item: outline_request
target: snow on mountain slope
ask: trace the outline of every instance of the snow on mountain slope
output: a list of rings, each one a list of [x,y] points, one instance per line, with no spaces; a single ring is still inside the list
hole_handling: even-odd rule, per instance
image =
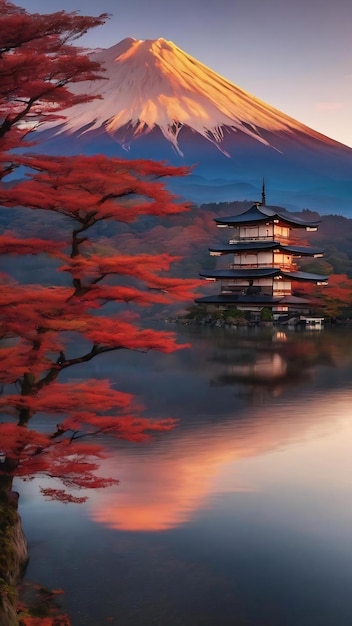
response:
[[[142,41],[128,38],[108,49],[96,51],[92,56],[106,68],[106,80],[80,85],[78,90],[92,94],[99,94],[102,99],[89,104],[77,106],[66,112],[67,120],[62,130],[72,133],[86,129],[93,131],[102,127],[112,136],[119,134],[119,143],[127,144],[134,138],[158,128],[180,154],[178,136],[181,128],[186,126],[215,144],[218,148],[227,153],[222,145],[225,127],[235,132],[239,131],[268,146],[268,140],[263,136],[262,129],[272,132],[298,132],[322,138],[319,134],[263,102],[236,86],[184,52],[173,43],[164,39]],[[127,133],[118,133],[122,129],[127,129]],[[325,137],[327,143],[333,142]]]

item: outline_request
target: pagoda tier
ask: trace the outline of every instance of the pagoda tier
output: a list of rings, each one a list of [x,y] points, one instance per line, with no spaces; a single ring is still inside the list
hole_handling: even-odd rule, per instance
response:
[[[317,258],[323,256],[323,250],[316,248],[305,246],[299,246],[287,244],[284,244],[278,241],[253,241],[249,242],[235,242],[216,246],[209,248],[210,256],[219,256],[232,253],[234,254],[264,251],[272,251],[277,250],[283,253],[287,253],[291,254],[295,257],[306,256]]]
[[[235,269],[221,269],[209,271],[200,274],[200,276],[209,280],[216,280],[223,279],[228,280],[239,279],[252,280],[269,277],[272,278],[287,278],[296,281],[306,281],[318,284],[326,283],[329,276],[325,276],[301,271],[286,271],[279,267],[265,268],[243,268]]]
[[[215,218],[214,220],[219,227],[235,227],[249,225],[258,225],[266,222],[271,223],[280,223],[280,224],[295,228],[303,228],[310,231],[316,231],[320,222],[316,221],[309,222],[291,215],[283,209],[279,209],[276,207],[264,206],[259,203],[254,203],[250,209],[245,212],[235,216],[219,218]]]
[[[245,310],[260,311],[264,306],[278,312],[300,309],[316,305],[314,301],[295,297],[292,293],[292,281],[311,282],[317,284],[326,284],[328,276],[300,271],[295,261],[302,256],[317,258],[323,256],[323,251],[317,248],[297,245],[290,240],[291,230],[302,229],[309,231],[317,231],[319,221],[306,221],[291,215],[284,210],[256,203],[243,213],[232,217],[215,218],[218,227],[226,227],[237,230],[228,243],[209,248],[210,254],[216,256],[233,255],[230,266],[203,272],[199,275],[209,281],[220,281],[220,294],[198,299],[196,302],[221,306],[236,306]]]

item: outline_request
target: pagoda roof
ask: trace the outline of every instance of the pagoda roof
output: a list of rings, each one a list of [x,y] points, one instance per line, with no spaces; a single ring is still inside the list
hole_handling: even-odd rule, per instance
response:
[[[235,305],[237,304],[248,305],[252,304],[258,306],[276,305],[278,304],[290,306],[317,306],[321,307],[325,305],[316,300],[303,298],[291,295],[287,296],[275,296],[263,294],[253,295],[231,294],[214,294],[214,295],[202,297],[195,300],[196,303],[211,304],[220,304]]]
[[[292,295],[287,295],[289,296],[285,296],[280,300],[280,304],[291,305],[291,306],[296,305],[302,305],[307,304],[313,306],[318,306],[320,309],[326,305],[320,301],[316,299],[308,299]]]
[[[296,228],[317,227],[320,221],[307,221],[292,215],[283,209],[277,207],[260,205],[259,203],[255,203],[246,211],[238,215],[234,216],[218,218],[214,218],[214,221],[219,225],[237,226],[244,225],[251,225],[264,222],[271,222],[276,219],[285,224],[294,226]]]
[[[320,283],[318,282],[324,282],[328,281],[328,276],[324,275],[320,275],[312,273],[304,272],[300,271],[292,272],[286,272],[284,270],[281,272],[283,276],[288,277],[294,280],[299,281],[307,281]]]
[[[217,304],[254,304],[259,306],[261,305],[265,306],[279,303],[282,299],[282,297],[274,297],[270,295],[263,294],[253,295],[223,294],[214,294],[214,295],[202,297],[195,300],[196,303]]]
[[[235,253],[251,251],[259,251],[279,249],[281,251],[303,256],[312,256],[322,254],[324,250],[306,246],[298,246],[287,244],[283,244],[277,241],[261,241],[244,242],[238,242],[231,244],[218,245],[208,249],[211,252],[216,252],[225,254],[230,253]]]
[[[295,281],[324,282],[328,280],[328,276],[320,275],[306,272],[298,271],[289,272],[277,267],[272,267],[270,268],[221,269],[213,270],[207,272],[203,272],[199,274],[201,277],[213,279],[238,279],[242,278],[247,279],[254,279],[279,276],[285,277]]]

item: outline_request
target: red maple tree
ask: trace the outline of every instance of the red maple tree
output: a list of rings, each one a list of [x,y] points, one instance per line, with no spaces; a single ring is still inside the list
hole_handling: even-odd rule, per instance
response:
[[[179,348],[172,333],[152,330],[136,309],[193,298],[197,282],[169,277],[170,264],[177,258],[168,254],[122,253],[116,244],[116,228],[144,216],[167,216],[185,211],[188,207],[170,194],[161,180],[166,177],[187,175],[187,170],[147,161],[126,161],[99,156],[51,157],[30,153],[34,131],[44,123],[64,116],[64,109],[91,99],[75,93],[74,84],[80,81],[104,80],[104,72],[85,51],[72,44],[89,29],[103,24],[108,16],[88,17],[62,11],[47,15],[32,14],[6,0],[0,0],[0,198],[1,214],[0,255],[4,262],[0,276],[0,453],[7,458],[0,466],[0,577],[5,586],[0,586],[0,618],[16,623],[40,623],[26,611],[17,616],[11,588],[16,582],[19,571],[5,545],[11,545],[12,527],[19,522],[9,511],[14,500],[11,491],[13,477],[31,478],[36,475],[55,478],[52,486],[42,490],[45,496],[67,502],[80,502],[86,498],[71,492],[73,488],[105,487],[116,481],[116,477],[100,477],[97,470],[106,452],[96,437],[103,434],[138,442],[154,431],[169,430],[173,425],[173,419],[150,420],[143,417],[143,410],[131,395],[120,391],[108,380],[87,379],[86,364],[101,355],[126,349],[144,352],[152,349],[169,352]],[[23,269],[30,259],[31,271],[21,271],[22,280],[18,280],[9,259],[21,255]],[[55,618],[51,612],[41,623],[69,623],[68,617]],[[45,417],[48,425],[44,432],[35,428],[35,415]],[[107,225],[115,226],[115,240],[107,244]],[[81,378],[68,376],[74,365]],[[38,263],[33,266],[32,255],[37,255]],[[105,304],[110,312],[104,314]]]
[[[334,274],[329,277],[329,284],[326,286],[318,286],[307,284],[297,283],[296,288],[298,293],[315,299],[317,308],[323,307],[324,316],[328,318],[347,317],[351,317],[352,311],[352,279],[345,274]]]
[[[193,298],[197,282],[169,277],[167,272],[176,256],[142,254],[122,255],[118,249],[104,248],[99,241],[100,222],[130,223],[142,216],[164,216],[186,211],[187,203],[176,201],[160,180],[165,177],[187,175],[187,170],[148,161],[129,161],[101,156],[50,157],[28,152],[33,132],[41,123],[63,115],[63,109],[90,98],[75,95],[71,87],[76,82],[102,79],[103,70],[71,42],[91,28],[105,22],[106,14],[95,18],[60,12],[49,15],[30,14],[5,0],[0,0],[1,19],[0,52],[0,165],[1,169],[0,206],[14,211],[0,237],[0,255],[47,255],[47,272],[36,269],[36,275],[18,283],[10,272],[1,275],[0,308],[1,332],[0,369],[3,388],[0,403],[3,416],[0,426],[0,447],[7,457],[1,473],[27,477],[39,474],[60,478],[66,487],[90,487],[111,484],[113,479],[98,478],[95,473],[103,450],[90,440],[92,435],[104,433],[132,440],[140,440],[151,431],[169,429],[174,422],[169,419],[154,422],[144,418],[130,395],[117,391],[109,381],[98,380],[63,382],[58,381],[60,373],[76,365],[81,365],[104,353],[125,349],[143,351],[154,349],[169,352],[179,348],[172,333],[152,330],[137,318],[136,308]],[[50,432],[43,434],[32,428],[31,421],[37,412],[46,415],[55,425]],[[48,489],[45,494],[65,500],[78,499],[61,489]],[[30,210],[45,212],[39,223],[30,219]],[[4,180],[19,167],[18,179]],[[108,302],[110,313],[104,316],[103,308]],[[42,231],[33,234],[33,223]]]

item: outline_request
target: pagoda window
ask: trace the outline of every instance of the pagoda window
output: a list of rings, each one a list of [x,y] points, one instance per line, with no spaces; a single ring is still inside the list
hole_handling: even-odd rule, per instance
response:
[[[273,225],[269,223],[265,223],[267,224],[261,224],[259,227],[259,238],[262,239],[273,239]]]
[[[273,295],[275,296],[286,295],[290,295],[291,293],[291,281],[284,279],[280,276],[274,278],[273,283]]]
[[[244,255],[244,266],[253,266],[258,267],[258,254],[252,253],[248,253]]]
[[[263,266],[267,267],[268,266],[272,266],[273,264],[273,259],[272,252],[267,251],[265,252],[260,252],[260,254],[258,254],[258,267]]]
[[[290,234],[290,228],[279,224],[274,224],[274,236],[280,239],[288,239]]]
[[[259,226],[257,225],[255,226],[245,226],[240,228],[240,239],[243,240],[257,240],[259,237]]]
[[[288,255],[281,253],[274,252],[274,265],[277,267],[290,268],[291,270],[294,264],[292,260],[292,255]]]

